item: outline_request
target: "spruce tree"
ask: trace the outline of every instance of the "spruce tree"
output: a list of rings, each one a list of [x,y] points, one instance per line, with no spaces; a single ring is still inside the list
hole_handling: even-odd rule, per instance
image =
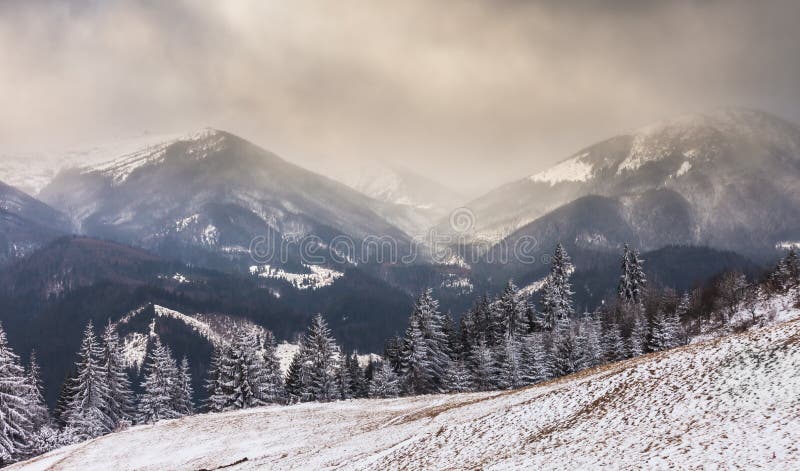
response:
[[[353,398],[363,398],[368,396],[368,385],[365,379],[364,371],[359,364],[357,353],[353,352],[349,359],[348,363],[349,373],[351,381],[351,393]],[[394,369],[392,363],[385,360],[383,361]]]
[[[221,412],[227,410],[230,406],[232,394],[231,391],[231,380],[226,358],[227,356],[227,346],[220,346],[215,349],[212,355],[208,378],[206,381],[206,388],[208,396],[205,402],[206,409],[211,412]]]
[[[34,427],[29,400],[31,390],[28,379],[18,357],[8,344],[5,332],[0,325],[0,465],[4,465],[17,460],[27,453],[32,440],[33,427]]]
[[[112,418],[107,414],[110,397],[106,373],[103,362],[103,348],[94,333],[93,325],[90,320],[85,329],[84,336],[78,354],[79,359],[76,364],[76,377],[72,386],[70,402],[68,406],[67,423],[77,436],[83,438],[91,438],[107,433],[112,430],[115,424]]]
[[[550,356],[544,337],[550,333],[537,332],[524,337],[522,341],[523,384],[532,384],[543,381],[551,377]]]
[[[192,385],[192,381],[188,359],[185,355],[179,366],[177,380],[171,394],[174,409],[179,415],[183,416],[190,415],[194,413],[193,397],[194,393]]]
[[[514,335],[507,335],[501,347],[497,351],[495,356],[497,376],[496,383],[496,387],[500,389],[515,389],[525,384],[525,376],[522,351],[520,343]]]
[[[627,354],[623,338],[618,324],[612,321],[606,328],[603,335],[603,349],[604,353],[603,357],[606,362],[614,362],[622,360],[626,358]]]
[[[108,400],[106,406],[105,413],[110,417],[113,427],[117,427],[121,422],[130,420],[134,410],[134,400],[129,378],[125,369],[118,335],[109,322],[104,331],[102,340],[103,356],[103,367],[108,387]]]
[[[401,370],[407,392],[414,394],[422,394],[438,392],[443,392],[447,391],[446,378],[450,360],[448,349],[448,339],[443,330],[443,318],[438,310],[438,303],[432,296],[432,292],[429,288],[418,299],[411,314],[401,353]]]
[[[374,373],[372,379],[369,384],[369,397],[374,398],[390,398],[397,397],[399,393],[399,380],[393,369],[388,363],[384,362]]]
[[[160,420],[180,417],[182,415],[175,408],[175,400],[174,393],[178,379],[178,370],[174,360],[171,356],[169,349],[156,338],[145,359],[144,370],[145,375],[142,383],[143,393],[139,396],[138,413],[138,423],[152,423]]]
[[[644,317],[636,310],[634,317],[631,333],[628,340],[630,357],[635,357],[639,356],[647,352],[649,340],[648,329],[648,325]]]
[[[325,321],[322,316],[318,314],[314,318],[306,336],[305,343],[308,365],[308,384],[312,399],[319,402],[329,402],[338,398],[339,394],[336,382],[336,364],[335,359],[338,352],[338,348]]]
[[[45,403],[42,392],[42,385],[39,367],[35,350],[33,350],[30,355],[26,378],[28,389],[26,400],[29,406],[29,412],[32,426],[32,430],[37,431],[50,422],[49,412]]]
[[[618,288],[619,299],[625,303],[641,304],[643,300],[646,284],[646,277],[643,268],[643,260],[641,260],[638,250],[631,250],[627,244],[624,245],[621,267],[622,272]]]
[[[469,366],[475,391],[488,391],[493,389],[498,381],[498,373],[493,351],[488,346],[484,338],[482,336],[473,348],[470,357]]]
[[[337,362],[338,366],[336,372],[336,386],[339,393],[339,399],[345,400],[353,398],[353,388],[352,379],[350,375],[350,357],[342,351]]]
[[[674,316],[669,316],[664,313],[663,309],[659,309],[653,319],[651,326],[649,350],[654,352],[668,349],[677,345],[678,330],[679,326],[676,323]]]
[[[552,260],[550,272],[544,283],[541,301],[543,318],[542,322],[544,330],[553,330],[561,320],[571,317],[574,313],[572,297],[573,293],[570,281],[574,268],[568,255],[562,244],[558,243]]]
[[[575,333],[572,328],[572,324],[569,319],[565,318],[559,321],[552,333],[552,349],[551,353],[552,357],[551,364],[553,375],[556,377],[567,375],[576,371],[580,368],[582,359]]]
[[[283,379],[283,374],[280,367],[280,362],[277,356],[275,339],[272,333],[267,331],[263,344],[263,352],[262,356],[263,370],[263,379],[261,395],[261,400],[266,404],[279,404],[285,402],[285,393]]]
[[[449,386],[448,392],[452,392],[456,393],[461,392],[467,392],[472,390],[472,381],[470,372],[464,360],[452,361],[448,371],[448,379],[447,383]]]
[[[305,349],[302,340],[300,347],[293,357],[286,374],[285,384],[285,388],[287,399],[290,404],[307,401],[311,399],[311,395],[307,377],[307,370]]]

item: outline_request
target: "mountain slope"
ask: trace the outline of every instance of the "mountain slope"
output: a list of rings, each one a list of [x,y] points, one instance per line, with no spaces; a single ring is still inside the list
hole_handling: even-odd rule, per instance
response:
[[[59,236],[69,233],[72,229],[71,225],[66,216],[55,209],[17,189],[0,181],[0,266],[28,254]]]
[[[342,170],[337,168],[328,169],[325,173],[381,203],[376,206],[376,211],[389,221],[411,235],[422,235],[439,219],[447,215],[449,211],[461,204],[464,199],[462,195],[425,176],[397,165],[371,162],[359,165],[358,169],[342,174]]]
[[[796,469],[800,464],[796,441],[800,408],[796,395],[800,387],[800,311],[785,306],[781,315],[790,321],[598,368],[517,391],[413,397],[389,400],[364,400],[253,409],[223,414],[203,415],[139,427],[55,451],[9,468],[16,470],[185,469],[294,469],[298,468],[377,469],[566,469],[609,467],[617,469],[666,468],[745,468]]]
[[[731,108],[707,114],[690,115],[649,126],[632,133],[615,137],[584,149],[549,169],[497,189],[467,205],[475,214],[477,234],[482,237],[502,238],[561,206],[586,195],[597,195],[615,199],[621,206],[621,215],[641,239],[643,248],[649,250],[668,244],[696,244],[741,251],[751,255],[772,249],[779,241],[800,239],[800,126],[759,111]]]
[[[80,224],[83,233],[133,244],[193,261],[204,261],[203,254],[212,254],[222,259],[239,259],[246,265],[252,240],[257,237],[266,237],[271,249],[276,250],[283,240],[313,236],[312,245],[325,245],[338,236],[348,236],[357,242],[371,235],[393,237],[403,249],[408,247],[408,236],[375,213],[372,200],[341,184],[293,165],[242,139],[222,131],[206,129],[193,135],[151,146],[102,165],[62,172],[40,193],[43,199],[69,212]],[[294,245],[289,255],[295,256],[302,250]]]

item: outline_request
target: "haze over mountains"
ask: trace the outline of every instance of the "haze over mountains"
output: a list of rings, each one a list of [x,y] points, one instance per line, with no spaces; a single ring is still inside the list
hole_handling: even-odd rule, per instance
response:
[[[800,129],[797,125],[763,112],[736,108],[729,108],[706,114],[690,115],[651,125],[629,134],[620,135],[586,148],[547,170],[501,187],[467,204],[475,212],[476,236],[497,239],[517,231],[512,237],[522,234],[541,234],[548,220],[561,218],[567,212],[574,212],[564,220],[575,229],[557,229],[553,237],[599,248],[615,248],[624,240],[644,249],[654,249],[671,244],[705,245],[739,251],[751,255],[763,255],[782,241],[795,240],[800,231]],[[608,227],[582,223],[587,217]]]

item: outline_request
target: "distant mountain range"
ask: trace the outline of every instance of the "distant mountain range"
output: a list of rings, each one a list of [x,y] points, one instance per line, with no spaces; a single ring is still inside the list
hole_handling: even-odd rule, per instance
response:
[[[761,257],[783,241],[800,239],[800,128],[794,124],[760,111],[731,108],[707,114],[690,115],[645,127],[635,132],[614,137],[581,150],[549,169],[501,187],[467,204],[476,216],[475,237],[495,240],[527,234],[536,236],[545,250],[559,240],[602,250],[616,249],[625,241],[648,251],[672,244],[706,245]]]

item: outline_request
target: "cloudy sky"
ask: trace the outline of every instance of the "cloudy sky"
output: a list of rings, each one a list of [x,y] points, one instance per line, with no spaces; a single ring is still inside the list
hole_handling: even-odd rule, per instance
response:
[[[250,139],[292,161],[313,168],[336,166],[345,171],[372,160],[400,163],[454,187],[475,191],[530,174],[597,140],[671,116],[729,105],[757,107],[800,122],[800,27],[800,2],[740,0],[679,2],[601,1],[548,2],[500,1],[304,1],[100,1],[1,0],[0,5],[0,154],[47,149],[55,150],[141,134],[182,132],[205,126],[220,127]]]

